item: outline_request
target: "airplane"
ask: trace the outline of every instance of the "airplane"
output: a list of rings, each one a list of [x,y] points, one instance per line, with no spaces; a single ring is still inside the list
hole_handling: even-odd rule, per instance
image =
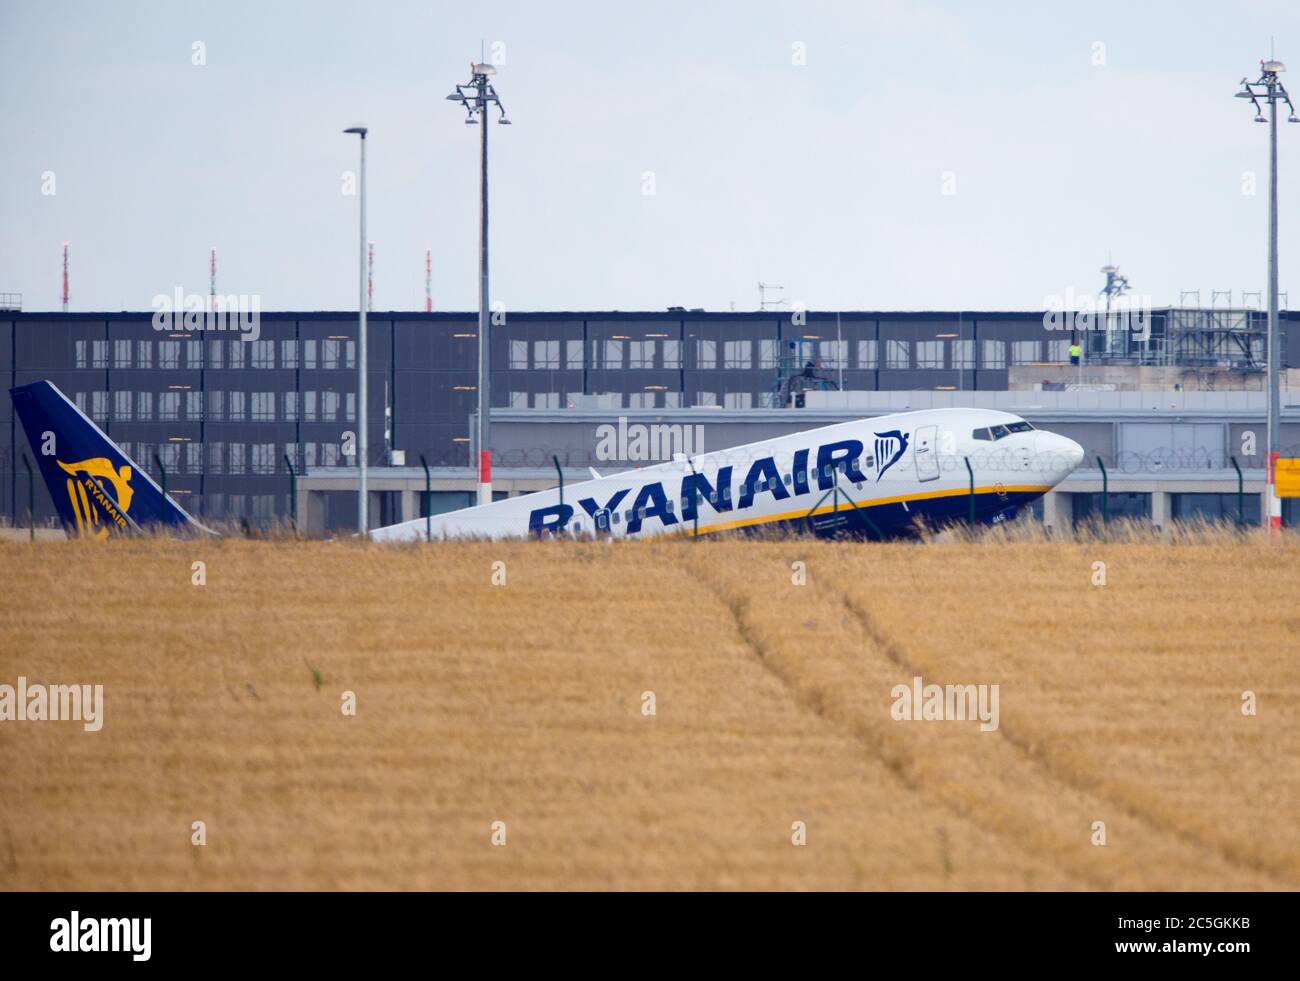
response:
[[[970,519],[972,509],[979,524],[1001,524],[1067,477],[1082,462],[1084,450],[1068,437],[1035,428],[1020,417],[997,410],[951,408],[907,412],[842,423],[689,457],[435,516],[413,519],[368,532],[377,542],[410,542],[461,538],[596,537],[616,539],[672,534],[701,535],[736,530],[792,528],[823,536],[844,534],[878,540],[914,536],[920,528]],[[186,512],[52,383],[40,381],[9,390],[13,404],[68,534],[100,538],[154,526],[179,533],[216,534]]]
[[[372,540],[392,542],[471,537],[491,539],[567,536],[642,538],[667,534],[702,535],[735,530],[786,529],[809,531],[818,536],[846,535],[877,540],[916,536],[921,526],[936,527],[970,519],[972,507],[978,524],[1001,524],[1065,479],[1082,463],[1084,449],[1069,437],[1036,428],[1018,416],[997,410],[946,408],[901,413],[842,423],[667,462],[431,517],[415,519],[370,531]]]

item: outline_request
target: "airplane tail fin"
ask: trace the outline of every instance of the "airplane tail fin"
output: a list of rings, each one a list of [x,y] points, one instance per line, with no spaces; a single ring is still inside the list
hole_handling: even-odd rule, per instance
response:
[[[211,533],[178,505],[54,385],[45,380],[10,389],[10,396],[56,508],[69,534],[100,538],[162,525],[171,530]]]

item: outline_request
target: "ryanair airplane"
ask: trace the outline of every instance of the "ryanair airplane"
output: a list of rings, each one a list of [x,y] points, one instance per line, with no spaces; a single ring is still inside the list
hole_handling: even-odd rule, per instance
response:
[[[1067,437],[1037,429],[1014,414],[992,410],[950,408],[910,412],[839,424],[666,463],[375,530],[369,535],[380,542],[468,537],[581,536],[640,537],[665,534],[701,535],[737,529],[794,528],[824,536],[846,534],[880,540],[915,535],[920,525],[932,527],[970,519],[972,480],[976,521],[987,524],[1002,523],[1067,477],[1083,461],[1083,448]]]
[[[951,408],[904,413],[839,424],[656,465],[370,531],[374,541],[393,542],[470,538],[492,539],[563,536],[637,538],[663,534],[702,535],[737,529],[792,528],[823,535],[848,534],[878,540],[914,535],[921,525],[933,527],[970,518],[972,480],[976,521],[988,524],[1002,523],[1068,476],[1082,462],[1083,448],[1064,436],[1036,429],[1019,417],[1001,411]],[[101,538],[150,526],[191,533],[213,534],[170,498],[53,384],[43,381],[11,389],[11,398],[68,534]]]

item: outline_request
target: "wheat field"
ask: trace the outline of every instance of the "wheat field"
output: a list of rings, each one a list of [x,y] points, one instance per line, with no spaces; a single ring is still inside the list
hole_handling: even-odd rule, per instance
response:
[[[1300,546],[1206,532],[1174,540],[1048,541],[1008,534],[896,544],[777,541],[467,543],[393,548],[350,542],[144,540],[0,543],[0,684],[103,684],[103,729],[87,733],[78,722],[0,721],[0,889],[126,889],[1297,889],[1300,875]],[[919,675],[926,683],[999,685],[1001,718],[992,732],[971,721],[895,721],[890,691]]]

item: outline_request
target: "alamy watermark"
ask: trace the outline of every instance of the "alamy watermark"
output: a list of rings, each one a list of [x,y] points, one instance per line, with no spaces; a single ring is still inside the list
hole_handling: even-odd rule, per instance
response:
[[[894,721],[958,721],[979,720],[981,732],[997,731],[999,724],[999,685],[976,684],[950,685],[924,684],[920,675],[913,677],[911,685],[897,684],[891,690],[892,703],[890,713]]]
[[[186,294],[182,287],[176,287],[172,295],[156,294],[150,303],[155,311],[152,320],[155,331],[235,331],[241,334],[241,341],[257,341],[260,336],[260,296],[239,294],[215,295]]]
[[[29,684],[24,676],[18,676],[17,685],[0,684],[0,721],[81,721],[86,732],[98,732],[103,726],[103,685],[57,685]]]
[[[1137,341],[1150,339],[1152,302],[1150,297],[1122,295],[1103,301],[1089,293],[1077,294],[1069,287],[1064,294],[1054,294],[1044,297],[1043,325],[1046,330],[1077,331],[1131,331]]]
[[[704,425],[629,424],[626,416],[619,416],[617,425],[604,423],[596,428],[597,445],[595,452],[598,461],[668,461],[679,455],[690,457],[704,452]]]

